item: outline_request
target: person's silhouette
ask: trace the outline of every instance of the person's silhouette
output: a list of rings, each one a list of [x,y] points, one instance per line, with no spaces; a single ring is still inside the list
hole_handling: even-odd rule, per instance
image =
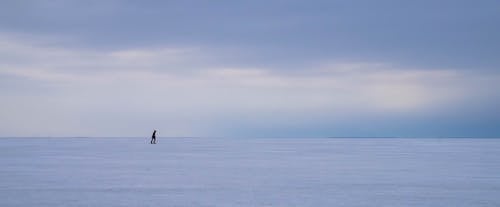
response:
[[[155,129],[154,131],[151,138],[150,144],[156,144],[156,132],[157,132]]]

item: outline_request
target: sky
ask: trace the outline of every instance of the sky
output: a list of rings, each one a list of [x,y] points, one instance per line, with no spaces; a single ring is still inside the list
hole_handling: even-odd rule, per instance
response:
[[[194,136],[199,137],[356,137],[360,136],[431,137],[500,137],[500,2],[485,0],[472,1],[454,0],[431,1],[381,0],[318,0],[312,1],[279,0],[226,1],[138,1],[6,0],[0,2],[0,136],[102,136],[121,137],[149,136],[154,128],[160,137]]]

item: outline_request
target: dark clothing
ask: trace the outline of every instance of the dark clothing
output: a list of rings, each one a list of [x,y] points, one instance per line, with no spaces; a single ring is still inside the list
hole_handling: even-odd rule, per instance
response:
[[[156,144],[156,130],[155,130],[152,135],[152,137],[150,143],[151,144]]]

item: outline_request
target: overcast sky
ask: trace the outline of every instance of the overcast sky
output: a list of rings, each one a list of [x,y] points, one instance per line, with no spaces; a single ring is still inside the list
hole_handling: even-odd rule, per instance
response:
[[[203,1],[79,1],[61,0],[33,1],[13,0],[0,2],[0,136],[149,136],[153,129],[158,129],[160,136],[242,137],[303,137],[372,136],[436,137],[449,136],[500,137],[500,1],[423,0],[419,1],[362,0],[288,1],[266,0],[239,1],[229,0]]]

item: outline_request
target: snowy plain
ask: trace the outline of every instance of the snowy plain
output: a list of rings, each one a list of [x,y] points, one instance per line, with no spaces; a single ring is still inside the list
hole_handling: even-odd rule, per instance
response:
[[[500,139],[380,139],[361,138],[341,139],[240,139],[218,138],[159,138],[159,144],[151,145],[143,138],[0,138],[0,207],[32,206],[43,207],[104,206],[111,207],[128,206],[346,206],[500,206]]]

